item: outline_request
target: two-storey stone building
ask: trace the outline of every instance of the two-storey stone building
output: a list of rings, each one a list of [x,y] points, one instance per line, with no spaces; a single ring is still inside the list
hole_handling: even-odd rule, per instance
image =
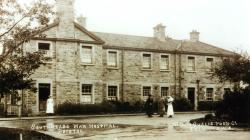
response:
[[[33,38],[26,46],[25,51],[42,51],[50,60],[46,61],[46,65],[40,67],[33,76],[38,89],[37,93],[25,93],[24,105],[34,113],[38,113],[45,110],[46,100],[50,94],[58,104],[68,101],[76,103],[99,103],[105,100],[118,100],[133,103],[137,101],[145,100],[150,93],[157,99],[162,96],[171,95],[176,98],[184,97],[188,99],[197,107],[197,100],[216,100],[221,99],[223,93],[231,87],[230,83],[221,84],[215,79],[211,79],[212,68],[224,58],[234,54],[231,52],[199,41],[199,32],[193,30],[190,34],[190,40],[176,40],[168,37],[165,33],[165,26],[160,24],[153,28],[154,37],[147,37],[97,32],[91,32],[86,29],[85,19],[82,16],[75,21],[73,2],[72,0],[57,0],[56,7],[57,5],[58,19],[42,31],[46,36],[44,39],[38,36]]]

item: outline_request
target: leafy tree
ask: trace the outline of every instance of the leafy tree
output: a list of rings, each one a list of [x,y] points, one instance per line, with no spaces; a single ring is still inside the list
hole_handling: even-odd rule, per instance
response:
[[[217,117],[229,120],[237,121],[239,123],[248,124],[250,127],[250,85],[249,87],[250,81],[250,60],[248,55],[247,54],[244,54],[240,55],[236,55],[227,59],[224,59],[221,64],[216,67],[215,70],[214,76],[218,77],[221,82],[228,81],[228,80],[232,82],[237,83],[234,90],[229,93],[224,94],[224,99],[218,103],[217,107],[215,112]],[[240,82],[242,85],[242,83],[246,85],[247,86],[240,86]]]
[[[248,84],[250,83],[250,60],[248,55],[247,54],[241,55],[235,54],[235,55],[229,58],[223,60],[221,64],[216,67],[215,68],[213,76],[215,76],[219,78],[220,82],[229,81],[237,83],[241,82]]]
[[[48,25],[53,17],[52,6],[47,3],[46,0],[38,0],[32,3],[28,6],[21,5],[17,0],[0,0],[0,47],[4,48],[0,56],[0,91],[1,97],[11,94],[15,93],[19,90],[29,89],[31,90],[35,90],[34,86],[33,81],[30,77],[34,72],[42,63],[43,56],[38,52],[28,53],[30,52],[23,52],[23,47],[25,43],[29,42],[31,38],[37,35],[41,37],[45,37],[42,33],[42,29]],[[6,99],[5,101],[5,113],[6,111]]]

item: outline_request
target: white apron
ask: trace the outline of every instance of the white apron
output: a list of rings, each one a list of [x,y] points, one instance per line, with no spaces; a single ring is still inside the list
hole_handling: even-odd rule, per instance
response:
[[[46,113],[54,113],[54,102],[52,98],[50,98],[47,100],[47,104]]]
[[[174,99],[171,97],[168,99],[168,106],[167,113],[167,117],[172,116],[173,118],[174,112],[172,103]]]

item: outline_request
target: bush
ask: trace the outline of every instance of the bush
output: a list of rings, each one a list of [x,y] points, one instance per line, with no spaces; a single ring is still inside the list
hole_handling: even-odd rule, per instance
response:
[[[218,105],[216,109],[216,116],[219,118],[221,118],[238,122],[239,123],[246,123],[250,124],[250,90],[248,89],[244,89],[246,90],[237,91],[229,93],[227,93],[224,95],[224,99],[218,103]]]
[[[215,110],[216,107],[218,103],[218,101],[199,101],[198,104],[198,110],[201,111],[208,111]]]
[[[193,107],[189,100],[185,98],[182,98],[174,100],[173,105],[174,111],[189,111],[193,110]]]
[[[56,114],[63,115],[75,115],[92,114],[96,114],[115,113],[126,113],[141,112],[143,107],[143,102],[137,102],[133,105],[129,105],[131,104],[129,102],[125,102],[113,101],[105,101],[99,104],[83,104],[66,102],[62,104],[58,105],[57,109],[56,110]]]
[[[0,104],[0,116],[4,116],[4,104]]]

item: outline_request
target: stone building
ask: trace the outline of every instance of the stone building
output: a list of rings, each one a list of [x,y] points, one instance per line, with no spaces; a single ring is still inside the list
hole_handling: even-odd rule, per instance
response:
[[[170,38],[166,35],[165,26],[159,24],[153,28],[153,37],[148,37],[118,34],[95,32],[88,31],[86,27],[86,22],[84,17],[80,17],[75,21],[73,2],[72,0],[57,0],[56,4],[57,8],[58,19],[42,31],[47,38],[35,37],[25,46],[25,51],[42,51],[46,57],[50,58],[45,65],[40,67],[33,76],[38,89],[37,93],[29,93],[25,94],[25,105],[34,113],[44,112],[47,98],[50,94],[55,100],[57,105],[67,101],[77,103],[83,103],[90,104],[99,103],[105,100],[118,100],[133,103],[146,99],[148,94],[152,94],[156,99],[162,96],[170,95],[176,98],[188,98],[194,106],[197,107],[197,102],[203,100],[220,100],[224,92],[231,88],[230,83],[221,84],[215,79],[211,79],[212,68],[224,58],[233,55],[232,52],[204,43],[199,40],[199,32],[195,31],[190,32],[190,40],[177,40]]]

